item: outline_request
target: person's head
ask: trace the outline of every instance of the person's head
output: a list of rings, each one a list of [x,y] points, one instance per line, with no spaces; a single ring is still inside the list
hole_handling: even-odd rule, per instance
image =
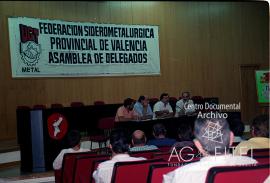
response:
[[[193,140],[193,136],[192,129],[190,125],[185,123],[182,123],[178,128],[177,132],[178,134],[179,141],[191,141]]]
[[[161,123],[158,123],[154,125],[153,128],[153,134],[155,138],[159,138],[163,137],[163,139],[166,135],[166,130],[165,126]]]
[[[133,146],[141,146],[145,145],[146,141],[146,138],[144,132],[140,130],[135,130],[132,135],[132,142]]]
[[[160,101],[161,101],[165,104],[167,104],[169,101],[169,94],[167,93],[162,93],[160,97]]]
[[[68,142],[70,148],[73,148],[80,145],[81,136],[79,131],[77,130],[71,130],[68,134],[67,138]]]
[[[251,128],[251,132],[253,137],[265,137],[269,138],[269,115],[265,114],[266,115],[260,115],[255,117],[252,122]]]
[[[122,130],[120,129],[116,129],[112,131],[110,135],[110,147],[113,153],[116,154],[127,153],[129,149],[129,145],[126,133]]]
[[[195,145],[204,156],[209,155],[218,155],[227,153],[229,151],[229,147],[232,145],[234,137],[233,133],[229,130],[229,125],[226,119],[222,118],[210,118],[212,119],[204,118],[199,118],[195,120],[194,129],[194,134],[196,138],[194,141]]]
[[[149,102],[149,98],[146,96],[141,95],[138,100],[138,102],[139,102],[144,106],[148,106]]]
[[[244,124],[241,120],[236,118],[237,119],[233,119],[230,124],[230,128],[234,135],[235,136],[239,136],[239,137],[243,136],[243,133],[245,128]]]
[[[124,104],[123,104],[125,108],[126,108],[131,111],[133,109],[134,105],[134,100],[130,98],[126,98],[124,101]]]
[[[185,100],[189,100],[190,98],[190,92],[189,92],[185,91],[187,92],[182,92],[182,99]]]

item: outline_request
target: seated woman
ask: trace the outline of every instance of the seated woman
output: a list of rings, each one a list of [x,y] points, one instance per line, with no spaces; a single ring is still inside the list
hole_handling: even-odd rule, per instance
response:
[[[116,122],[122,121],[126,121],[137,120],[138,118],[138,114],[133,110],[134,104],[134,100],[130,98],[128,98],[124,100],[124,102],[123,106],[119,107],[116,114],[115,119]]]

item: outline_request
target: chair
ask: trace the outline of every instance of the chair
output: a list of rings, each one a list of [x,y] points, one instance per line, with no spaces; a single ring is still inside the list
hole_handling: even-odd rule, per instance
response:
[[[153,150],[141,151],[133,152],[129,152],[130,156],[135,157],[143,157],[147,159],[151,159],[152,158],[154,153],[156,152],[160,152],[160,150],[156,149],[158,150]]]
[[[58,103],[53,103],[55,104],[51,104],[51,108],[62,108],[64,106],[62,104]]]
[[[257,160],[258,164],[269,164],[270,162],[270,157],[268,156],[253,156],[252,158],[256,160]]]
[[[33,106],[33,109],[39,109],[37,110],[42,109],[46,109],[46,105],[41,104],[37,104]]]
[[[82,102],[71,102],[70,106],[73,107],[83,107],[84,105],[84,103]]]
[[[149,172],[147,179],[147,183],[162,183],[163,179],[163,175],[176,169],[181,166],[168,166],[168,163],[162,163],[164,164],[160,164],[150,165]]]
[[[159,101],[159,99],[155,97],[151,98],[149,98],[149,104],[153,110],[153,108],[154,104]]]
[[[28,106],[21,105],[23,106],[17,106],[17,110],[27,110],[32,109]]]
[[[107,139],[108,141],[110,133],[114,126],[114,122],[115,118],[113,117],[107,117],[99,119],[98,123],[97,128],[101,130],[102,132],[101,134],[89,136],[90,144],[90,148],[92,151],[92,142],[96,142],[99,143],[99,148],[103,147],[102,146],[102,144],[103,142],[106,148]]]
[[[229,179],[229,183],[237,183],[241,182],[250,183],[262,183],[269,175],[269,164],[265,164],[267,165],[261,165],[253,166],[255,165],[237,166],[227,166],[213,167],[208,170],[207,178],[206,179],[206,183],[227,183]]]
[[[94,101],[94,105],[105,105],[105,102],[103,101]]]
[[[149,171],[147,179],[147,183],[162,183],[163,179],[163,175],[168,173],[188,163],[176,163],[170,164],[167,162],[163,162],[165,163],[162,163],[150,165],[149,170]]]
[[[78,183],[76,182],[84,183],[88,183],[92,181],[92,175],[95,167],[94,166],[94,161],[99,161],[99,162],[107,160],[110,158],[110,155],[99,155],[93,156],[89,155],[91,156],[76,157],[74,166],[73,177],[73,181],[71,182]],[[90,172],[90,177],[89,175]]]
[[[61,173],[62,173],[61,169],[59,170],[54,170],[55,182],[56,183],[62,183],[62,178]]]
[[[175,105],[177,101],[177,98],[175,97],[169,97],[169,102]]]
[[[80,152],[76,153],[66,153],[63,158],[63,162],[62,166],[61,177],[62,183],[71,183],[73,179],[73,174],[75,162],[76,157],[91,156],[96,156],[98,155],[94,152]]]
[[[163,162],[163,160],[161,159],[153,159],[151,160],[132,161],[126,162],[116,162],[114,166],[112,176],[111,183],[135,183],[146,182],[149,170],[149,166],[152,164]]]
[[[170,146],[160,146],[158,147],[161,152],[169,152],[170,151],[172,147]]]
[[[156,159],[160,158],[164,160],[164,161],[168,161],[169,158],[171,154],[170,152],[157,152],[159,153],[154,153],[153,156],[154,159]]]
[[[266,148],[262,149],[249,149],[247,153],[247,156],[252,156],[250,157],[255,156],[270,156],[270,149],[269,148]]]
[[[95,179],[94,181],[92,174],[93,176],[94,171],[96,170],[98,166],[101,162],[106,161],[106,159],[99,159],[97,160],[93,160],[92,165],[92,169],[90,173],[90,183],[95,183]]]
[[[177,101],[177,98],[175,97],[169,97],[169,104],[170,104],[172,108],[174,113],[175,113],[175,109]]]
[[[198,154],[192,153],[186,153],[186,152],[179,154],[179,151],[177,151],[177,156],[176,153],[170,152],[165,152],[155,153],[153,154],[153,158],[158,159],[160,158],[164,160],[164,161],[171,162],[176,162],[180,163],[193,161],[198,160],[199,160],[199,158]]]
[[[205,101],[203,97],[201,96],[193,96],[192,95],[191,100],[193,100],[194,104],[204,104]]]

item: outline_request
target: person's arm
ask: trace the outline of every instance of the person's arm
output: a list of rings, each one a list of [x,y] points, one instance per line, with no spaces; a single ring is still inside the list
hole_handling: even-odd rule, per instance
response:
[[[166,114],[162,117],[170,118],[175,116],[174,115],[173,112],[170,112]]]
[[[167,110],[164,110],[164,114],[161,116],[164,118],[169,118],[174,116],[172,108],[168,102],[167,106],[168,105],[167,109],[168,108]]]
[[[181,116],[179,115],[184,115],[185,113],[184,104],[182,100],[179,100],[176,104],[176,117]]]
[[[124,116],[119,116],[119,121],[129,121],[138,120],[139,118],[139,114],[133,109],[131,112],[130,110],[131,116],[127,116],[123,115]]]
[[[143,116],[143,114],[138,104],[136,103],[134,106],[133,110],[139,115],[137,116]]]
[[[140,117],[140,120],[145,120],[154,118],[153,117],[153,113],[151,108],[149,104],[148,105],[147,107],[143,109],[144,111]]]
[[[153,111],[158,119],[160,117],[162,116],[164,112],[160,110],[159,102],[157,102],[154,106]]]
[[[65,150],[64,149],[62,150],[61,151],[53,162],[53,166],[54,170],[58,170],[62,168],[62,164],[64,153],[65,155]]]
[[[139,119],[139,117],[137,116],[128,117],[124,116],[120,116],[118,117],[119,121],[130,121]]]
[[[101,163],[95,171],[94,171],[92,176],[95,180],[96,183],[100,183],[111,182],[112,172],[113,166],[111,166],[105,162],[104,161],[102,165]]]
[[[155,112],[156,116],[157,117],[163,117],[169,112],[165,111],[157,111]]]
[[[179,113],[181,109],[180,101],[177,101],[176,104],[176,110],[175,108],[177,114],[178,113]]]
[[[96,183],[102,183],[102,173],[99,172],[101,172],[100,169],[98,169],[94,171],[92,176],[94,179]]]
[[[171,183],[173,180],[175,172],[173,171],[172,171],[168,173],[163,175],[163,183]]]
[[[116,113],[118,120],[119,121],[129,121],[133,119],[131,118],[129,118],[124,115],[123,107],[120,107],[117,111],[117,115]]]
[[[142,120],[152,119],[153,115],[148,115],[150,114],[146,115],[145,115],[139,118]]]

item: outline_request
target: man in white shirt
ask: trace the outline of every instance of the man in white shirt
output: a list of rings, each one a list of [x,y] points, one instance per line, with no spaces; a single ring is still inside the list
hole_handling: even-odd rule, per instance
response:
[[[98,168],[94,171],[93,175],[93,179],[94,177],[96,183],[110,183],[115,162],[128,161],[134,161],[145,160],[145,158],[140,157],[138,158],[134,157],[130,157],[128,153],[129,147],[128,140],[125,134],[122,130],[115,130],[111,132],[110,139],[110,147],[112,152],[112,156],[111,160],[106,161],[99,164]]]
[[[173,117],[173,111],[171,105],[169,103],[169,97],[168,93],[162,93],[160,97],[160,101],[159,101],[154,105],[153,110],[153,116],[154,120],[156,118],[166,118]]]
[[[195,121],[194,132],[195,138],[194,143],[204,157],[198,162],[191,163],[187,165],[180,167],[173,171],[168,173],[163,176],[163,183],[179,183],[177,182],[186,183],[204,183],[209,169],[216,166],[227,166],[242,165],[240,166],[249,165],[253,165],[257,163],[257,161],[249,157],[241,156],[234,156],[231,154],[229,154],[229,146],[232,144],[234,135],[230,130],[227,121],[224,119],[206,119],[198,119]]]
[[[56,158],[53,163],[53,166],[54,170],[58,170],[62,168],[62,165],[64,154],[68,153],[72,153],[83,152],[89,151],[88,149],[84,149],[80,147],[80,143],[81,137],[80,132],[76,130],[73,130],[68,133],[68,137],[67,138],[70,148],[61,150],[61,151]]]
[[[175,117],[177,117],[181,115],[190,115],[196,112],[194,103],[190,98],[190,93],[188,92],[183,92],[182,95],[182,99],[181,99],[176,102],[176,108]]]

